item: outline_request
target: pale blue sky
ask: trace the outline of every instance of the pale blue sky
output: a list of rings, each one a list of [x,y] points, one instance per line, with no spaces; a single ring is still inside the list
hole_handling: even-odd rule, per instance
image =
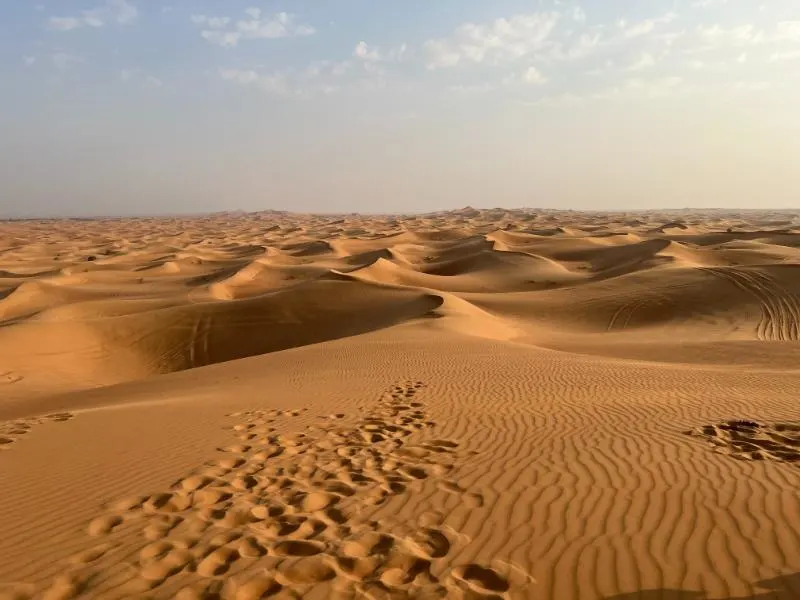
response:
[[[796,0],[407,0],[400,2],[365,0],[172,0],[0,0],[0,216],[138,214],[268,208],[310,211],[421,211],[464,206],[540,206],[582,209],[672,207],[797,207],[800,199],[800,18]]]

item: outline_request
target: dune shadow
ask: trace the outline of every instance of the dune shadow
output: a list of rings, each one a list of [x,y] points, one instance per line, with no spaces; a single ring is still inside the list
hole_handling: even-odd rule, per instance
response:
[[[754,586],[758,589],[753,595],[741,596],[730,596],[723,600],[800,600],[800,572],[759,581]],[[660,589],[645,590],[604,597],[604,600],[718,600],[709,596],[705,592],[664,588]]]

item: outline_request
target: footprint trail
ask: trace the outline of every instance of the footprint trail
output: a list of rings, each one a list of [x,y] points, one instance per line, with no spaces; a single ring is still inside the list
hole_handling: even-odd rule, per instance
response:
[[[428,433],[435,427],[419,398],[424,383],[412,381],[390,387],[375,405],[354,424],[344,424],[345,414],[331,415],[301,431],[286,433],[285,421],[305,411],[249,410],[227,415],[239,420],[231,429],[236,441],[219,449],[219,456],[177,480],[168,490],[113,501],[87,525],[87,533],[100,543],[69,560],[70,570],[44,588],[44,597],[70,598],[103,586],[124,596],[233,599],[278,597],[359,598],[512,598],[515,591],[511,576],[502,569],[476,564],[450,564],[458,535],[443,525],[444,516],[430,511],[398,527],[364,517],[396,496],[416,493],[424,482],[432,481],[438,489],[463,496],[466,507],[482,506],[482,497],[444,479],[459,457],[457,440],[437,439]],[[116,531],[138,531],[139,545],[123,558],[114,543]],[[31,597],[19,586],[19,598]]]

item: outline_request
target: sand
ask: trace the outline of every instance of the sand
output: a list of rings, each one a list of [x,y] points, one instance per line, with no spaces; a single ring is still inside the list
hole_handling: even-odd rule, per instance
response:
[[[219,214],[180,218],[14,221],[0,227],[0,598],[291,598],[800,599],[800,217],[779,212],[691,211],[613,213],[469,208],[421,216],[300,215],[276,212]]]

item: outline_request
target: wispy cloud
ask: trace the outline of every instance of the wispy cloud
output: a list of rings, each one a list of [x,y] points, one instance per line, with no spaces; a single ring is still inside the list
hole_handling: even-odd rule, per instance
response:
[[[800,59],[800,49],[795,50],[791,50],[776,52],[772,54],[769,58],[770,62],[778,62],[796,60]]]
[[[223,80],[237,85],[254,89],[273,96],[284,97],[308,97],[331,94],[341,89],[341,83],[337,80],[349,70],[349,65],[345,63],[322,62],[305,69],[267,72],[254,69],[222,69],[219,74]]]
[[[387,50],[379,47],[371,45],[361,40],[356,46],[352,54],[353,58],[361,65],[364,71],[374,76],[382,76],[386,74],[386,66],[390,63],[394,63],[402,61],[407,57],[408,49],[406,43],[401,45]]]
[[[714,8],[722,6],[728,4],[729,0],[696,0],[691,4],[692,8]]]
[[[653,32],[657,26],[674,21],[677,17],[676,13],[671,12],[657,18],[646,19],[632,24],[623,19],[618,23],[619,27],[623,29],[623,35],[628,38],[632,38],[642,36]]]
[[[259,8],[249,8],[244,11],[248,18],[233,21],[231,17],[223,17],[209,16],[200,14],[192,15],[191,20],[194,24],[201,27],[201,36],[210,42],[225,47],[236,47],[241,40],[263,39],[274,39],[314,35],[315,30],[312,26],[296,22],[296,16],[285,12],[281,12],[271,16],[264,16]]]
[[[607,100],[650,99],[673,95],[679,92],[691,92],[693,88],[689,85],[683,77],[677,76],[668,76],[648,79],[638,78],[629,79],[619,84],[591,94],[591,99],[598,100]]]
[[[110,23],[127,24],[134,22],[139,14],[136,6],[127,0],[106,0],[105,4],[95,8],[83,11],[77,16],[52,16],[48,21],[49,28],[56,31],[69,31],[85,27],[100,28]]]
[[[231,20],[230,17],[211,17],[204,15],[192,15],[190,18],[195,25],[203,26],[209,29],[221,29],[226,27]]]
[[[80,63],[84,62],[82,57],[66,52],[58,51],[52,53],[48,56],[53,66],[59,70],[63,70]]]
[[[119,76],[120,80],[125,83],[134,83],[146,87],[151,87],[158,88],[163,86],[164,84],[163,80],[151,74],[145,73],[138,68],[120,69]]]
[[[546,76],[533,65],[526,70],[524,74],[523,79],[527,84],[541,85],[547,82],[548,80]]]
[[[636,60],[628,66],[628,70],[633,71],[641,71],[652,67],[657,63],[653,55],[649,53],[644,53]]]
[[[361,41],[355,47],[353,54],[358,59],[370,62],[377,62],[381,60],[381,56],[379,51],[377,48],[371,47],[365,42]]]
[[[494,63],[512,61],[525,57],[544,47],[555,28],[560,16],[558,12],[543,12],[515,16],[507,19],[502,18],[488,24],[479,24],[469,23],[461,25],[450,37],[430,40],[424,44],[428,55],[428,67],[432,69],[453,67],[466,63]]]

